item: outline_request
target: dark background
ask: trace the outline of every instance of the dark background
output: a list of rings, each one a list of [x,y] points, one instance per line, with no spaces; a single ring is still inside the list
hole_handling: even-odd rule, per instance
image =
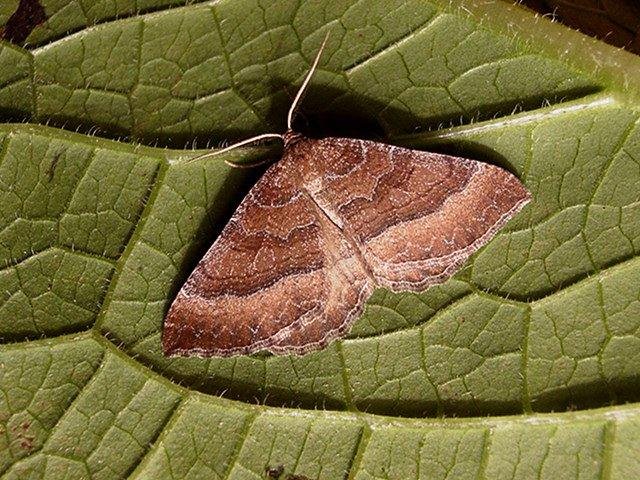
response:
[[[640,54],[640,1],[636,0],[520,0],[520,4],[573,28],[595,37],[613,45],[624,48],[636,54]]]

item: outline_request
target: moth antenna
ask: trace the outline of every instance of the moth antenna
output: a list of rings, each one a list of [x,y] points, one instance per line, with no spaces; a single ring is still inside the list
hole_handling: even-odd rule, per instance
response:
[[[319,61],[329,37],[329,33],[328,31],[325,37],[316,56],[312,65],[294,99],[288,113],[287,122],[287,128],[289,131],[292,130],[292,124],[294,115],[299,102],[306,89],[306,88],[317,68]]]
[[[192,162],[194,161],[212,157],[229,151],[242,146],[260,141],[269,138],[276,138],[280,139],[284,141],[284,136],[280,134],[272,133],[266,133],[240,141],[222,149],[196,156],[187,160],[187,162]]]
[[[287,120],[287,127],[288,131],[292,131],[292,123],[295,112],[299,102],[317,68],[321,56],[329,37],[329,33],[327,33],[313,62],[311,67],[295,97],[289,110]],[[191,162],[219,155],[239,147],[266,139],[275,138],[285,141],[285,135],[273,133],[266,133],[240,141],[222,149],[207,153],[188,159],[187,162]],[[225,160],[225,163],[236,168],[251,168],[266,163],[271,160],[262,161],[246,165],[241,165]]]
[[[269,158],[255,162],[245,164],[235,163],[228,160],[224,160],[224,163],[234,168],[244,169],[248,169],[256,167],[265,164],[269,163],[273,161],[273,159]]]

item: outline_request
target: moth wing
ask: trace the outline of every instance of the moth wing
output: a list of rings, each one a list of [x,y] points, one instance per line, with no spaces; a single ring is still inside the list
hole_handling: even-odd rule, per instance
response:
[[[357,246],[378,284],[395,291],[409,290],[416,291],[444,281],[457,271],[470,255],[492,238],[498,230],[530,200],[530,195],[518,178],[502,168],[476,161],[450,156],[407,149],[369,141],[337,138],[316,141],[313,146],[317,160],[317,179],[309,178],[306,184],[311,196]]]
[[[163,332],[163,348],[166,355],[227,356],[265,350],[280,353],[300,353],[319,348],[344,333],[359,314],[373,287],[372,282],[339,230],[321,214],[306,192],[300,191],[290,179],[284,158],[268,170],[245,198],[221,234],[194,270],[176,297],[166,317]]]

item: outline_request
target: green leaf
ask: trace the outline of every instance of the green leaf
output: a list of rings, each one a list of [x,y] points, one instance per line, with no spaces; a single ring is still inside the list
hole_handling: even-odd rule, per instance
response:
[[[23,46],[0,43],[0,258],[0,393],[0,473],[7,478],[265,478],[269,470],[311,478],[636,478],[640,472],[636,452],[640,436],[640,302],[640,82],[640,60],[505,3],[425,1],[286,2],[264,5],[247,0],[195,3],[183,7],[172,1],[99,3],[42,1],[48,20],[33,29]],[[181,148],[282,129],[290,100],[327,32],[330,42],[303,106],[310,133],[382,137],[390,143],[462,155],[500,165],[519,175],[533,195],[533,202],[446,283],[418,294],[376,291],[347,338],[301,357],[256,355],[230,358],[164,358],[160,346],[161,323],[171,300],[260,172],[231,168],[219,159],[187,162],[195,150]],[[279,156],[274,149],[257,148],[230,152],[227,158],[254,160]],[[7,23],[17,2],[0,11],[0,22]]]

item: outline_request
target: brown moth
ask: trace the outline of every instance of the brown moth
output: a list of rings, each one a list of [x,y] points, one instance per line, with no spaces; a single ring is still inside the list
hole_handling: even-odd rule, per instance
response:
[[[281,138],[285,145],[281,160],[271,166],[250,191],[215,242],[196,267],[174,300],[165,319],[162,342],[165,355],[230,356],[266,350],[276,354],[302,354],[325,347],[330,341],[345,335],[362,311],[366,300],[377,286],[394,291],[419,291],[446,280],[531,199],[527,190],[514,175],[498,167],[473,160],[398,147],[376,142],[345,138],[308,139],[292,130],[292,120],[298,103],[317,66],[322,46],[289,111],[286,134],[265,134],[239,143],[222,151],[267,138]],[[202,157],[222,153],[218,150]]]

